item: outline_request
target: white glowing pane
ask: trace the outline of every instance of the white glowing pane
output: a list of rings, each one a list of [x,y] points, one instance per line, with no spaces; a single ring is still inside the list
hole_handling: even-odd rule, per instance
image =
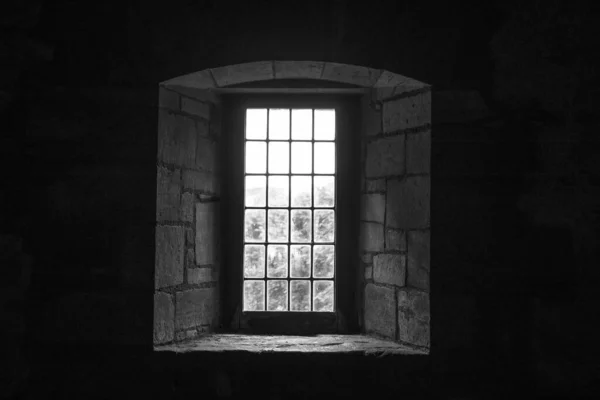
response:
[[[309,176],[292,176],[291,181],[291,197],[292,195],[291,204],[292,207],[312,207],[312,178]]]
[[[269,280],[267,283],[267,311],[288,311],[288,284],[286,280]]]
[[[333,281],[326,280],[328,281],[314,281],[313,302],[313,311],[319,311],[324,312],[333,311],[334,287]]]
[[[289,173],[289,142],[269,142],[269,173]]]
[[[315,207],[333,207],[335,202],[335,180],[334,176],[314,176],[314,183]]]
[[[245,203],[247,207],[264,207],[266,200],[266,176],[246,176],[245,195]]]
[[[311,173],[312,169],[312,143],[308,142],[292,142],[292,173]]]
[[[289,203],[289,176],[270,176],[269,179],[268,199],[268,203],[269,207],[287,207]]]
[[[290,124],[290,109],[269,109],[269,140],[288,140],[290,135],[289,136]]]
[[[266,139],[267,131],[267,109],[246,109],[246,139]]]
[[[315,161],[315,173],[320,174],[330,174],[335,173],[335,143],[315,143],[314,155]]]
[[[310,298],[311,294],[310,281],[306,280],[292,280],[290,284],[291,296],[291,307],[290,307],[292,311],[310,311]]]
[[[292,109],[292,140],[308,140],[312,139],[312,109]]]
[[[261,245],[246,245],[244,248],[244,278],[263,278],[265,273],[264,274],[265,266],[265,246]]]
[[[264,281],[252,281],[248,280],[244,282],[244,311],[264,311],[265,307],[265,288]]]
[[[266,173],[266,142],[247,141],[246,144],[246,173]]]
[[[272,278],[287,278],[288,266],[288,247],[285,245],[269,245],[267,252],[267,277]]]
[[[314,116],[315,120],[315,131],[314,135],[316,140],[335,140],[335,109],[317,109]]]

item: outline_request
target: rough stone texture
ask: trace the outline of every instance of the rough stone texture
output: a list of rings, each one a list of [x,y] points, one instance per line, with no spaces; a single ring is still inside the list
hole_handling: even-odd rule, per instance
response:
[[[185,264],[188,271],[189,273],[189,269],[195,267],[195,253],[193,249],[187,249],[186,252],[186,260]],[[188,284],[189,282],[189,274],[188,276]]]
[[[203,267],[201,268],[191,268],[187,270],[187,276],[189,284],[197,284],[215,281],[217,281],[218,277],[215,269],[211,267]]]
[[[217,305],[216,298],[216,290],[213,288],[204,288],[202,289],[194,289],[176,293],[176,303],[175,330],[180,330],[189,329],[201,325],[212,325],[216,316],[216,309]]]
[[[403,251],[403,252],[407,251],[407,247],[406,232],[392,229],[386,229],[385,233],[386,237],[385,249],[395,251]]]
[[[178,85],[166,85],[165,87],[171,90],[173,90],[182,95],[195,99],[199,101],[205,102],[213,104],[220,104],[221,100],[218,94],[214,90],[210,88],[206,89],[189,87]]]
[[[159,107],[169,109],[175,111],[180,111],[180,98],[179,94],[171,90],[168,90],[161,86],[159,89]]]
[[[193,222],[194,200],[194,195],[188,192],[182,194],[181,199],[181,203],[180,214],[182,222]]]
[[[398,290],[398,324],[399,340],[413,345],[426,347],[430,347],[430,315],[429,294],[416,291]]]
[[[431,92],[426,92],[407,97],[389,101],[383,103],[383,129],[385,133],[397,131],[422,126],[431,123]]]
[[[365,275],[364,275],[366,280],[374,279],[373,278],[373,267],[371,266],[366,266],[365,269]]]
[[[189,330],[177,332],[176,335],[176,341],[181,341],[194,339],[198,337],[198,331],[195,329],[189,329]]]
[[[430,173],[431,153],[431,132],[429,129],[428,131],[407,135],[406,140],[407,172],[408,174],[426,173]]]
[[[371,136],[379,134],[383,132],[382,125],[382,114],[381,109],[376,109],[370,104],[370,100],[371,100],[369,96],[364,96],[362,102],[362,111],[363,131],[367,136]]]
[[[323,70],[324,64],[323,62],[302,61],[275,61],[274,65],[275,71],[275,79],[320,79]]]
[[[195,240],[194,233],[193,229],[189,228],[186,228],[185,231],[186,238],[185,243],[186,247],[190,247],[194,246]]]
[[[373,260],[373,254],[371,253],[366,253],[362,255],[361,260],[363,263],[367,264],[371,264]]]
[[[385,195],[379,194],[369,194],[367,195],[362,195],[361,208],[361,219],[364,221],[384,223],[385,213]]]
[[[321,79],[325,80],[348,83],[363,87],[372,87],[381,74],[381,70],[373,69],[365,67],[353,65],[334,63],[329,62],[325,64]]]
[[[373,260],[373,278],[375,282],[389,284],[401,287],[405,286],[406,270],[406,260],[405,255],[395,254],[377,254]]]
[[[174,339],[174,321],[175,311],[172,297],[169,293],[157,292],[154,295],[154,343],[157,344],[169,342]]]
[[[218,194],[217,180],[214,174],[209,172],[203,171],[183,170],[183,188],[188,189],[209,193],[213,193]]]
[[[384,232],[383,225],[375,223],[361,223],[361,251],[383,251],[384,243]]]
[[[169,86],[177,86],[181,87],[199,89],[203,89],[215,87],[215,83],[211,75],[210,70],[205,70],[196,72],[181,76],[162,82],[162,85]]]
[[[160,166],[157,169],[157,184],[156,215],[157,221],[177,221],[179,214],[179,209],[181,198],[181,172],[178,168],[172,171]]]
[[[386,210],[386,223],[389,228],[411,229],[419,229],[429,227],[430,209],[430,178],[426,176],[418,176],[416,177],[409,177],[400,181],[388,181],[388,186]]]
[[[372,142],[367,145],[366,174],[366,178],[372,178],[388,176],[395,176],[405,174],[405,135],[400,135],[392,137],[380,139]]]
[[[216,143],[212,140],[205,138],[197,138],[196,163],[196,167],[204,171],[215,171],[216,167],[216,157],[217,147]]]
[[[366,192],[385,192],[386,190],[386,180],[384,179],[369,179],[367,180],[366,181],[366,186],[365,188]]]
[[[183,283],[184,244],[184,228],[172,226],[156,226],[156,256],[155,279],[155,288],[160,288],[174,286]]]
[[[430,253],[430,231],[410,231],[408,234],[408,261],[407,284],[409,286],[425,290],[429,290]]]
[[[196,258],[196,264],[201,265],[216,264],[218,255],[217,243],[218,229],[218,203],[196,203],[196,238],[195,242]]]
[[[200,117],[206,119],[210,119],[210,105],[205,103],[194,100],[185,97],[181,99],[181,108],[182,112]]]
[[[241,83],[274,79],[273,62],[269,61],[263,61],[240,64],[238,64],[212,69],[213,75],[219,87],[222,87]]]
[[[188,117],[168,113],[164,110],[159,110],[158,155],[159,160],[169,164],[175,164],[179,166],[194,167],[195,163],[196,141],[196,132],[194,120]]]
[[[384,70],[373,87],[374,91],[373,96],[375,100],[382,101],[393,96],[402,94],[403,93],[414,90],[421,89],[428,86],[424,83],[411,78],[407,77]]]
[[[366,333],[374,332],[383,336],[394,339],[396,328],[396,307],[394,289],[375,285],[368,282],[365,289],[364,320]]]

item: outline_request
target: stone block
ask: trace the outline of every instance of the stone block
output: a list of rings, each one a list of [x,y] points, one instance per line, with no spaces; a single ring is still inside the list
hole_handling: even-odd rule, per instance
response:
[[[420,229],[429,227],[430,211],[430,178],[427,176],[418,176],[404,179],[401,181],[388,181],[388,185],[386,209],[386,223],[389,228],[409,229]]]
[[[381,74],[381,70],[364,67],[360,66],[327,62],[325,63],[323,73],[321,79],[331,81],[346,83],[356,85],[362,87],[369,87],[373,86]]]
[[[206,89],[215,87],[215,82],[212,77],[209,69],[200,71],[184,75],[162,82],[162,86],[163,85],[167,87],[173,86],[189,88],[196,89]]]
[[[419,346],[430,347],[430,312],[429,295],[426,293],[402,289],[398,291],[398,324],[399,340],[408,343]]]
[[[218,306],[216,288],[203,288],[201,289],[193,289],[176,293],[176,301],[175,330],[186,330],[201,325],[212,325],[217,315],[217,308]]]
[[[274,79],[274,71],[273,62],[269,61],[263,61],[259,62],[253,62],[233,65],[212,69],[212,73],[219,87],[234,85],[241,83]]]
[[[431,92],[426,92],[407,97],[389,101],[383,103],[383,130],[385,133],[394,132],[426,125],[431,123]]]
[[[194,200],[194,195],[188,192],[182,194],[181,200],[180,217],[181,221],[186,222],[193,222]]]
[[[429,86],[429,85],[411,78],[407,77],[387,71],[383,71],[373,87],[375,92],[373,98],[378,101],[383,101],[393,96],[399,95],[406,92],[424,88]]]
[[[369,280],[373,279],[373,267],[369,265],[365,267],[365,280]]]
[[[196,203],[196,238],[195,242],[196,260],[196,265],[204,265],[215,264],[218,260],[218,203],[213,202],[211,203]]]
[[[177,332],[176,337],[176,341],[179,342],[186,340],[196,339],[198,335],[198,331],[195,329],[189,329],[189,330]]]
[[[403,251],[403,252],[407,251],[407,247],[406,234],[404,231],[391,229],[386,229],[385,233],[386,237],[385,249],[395,251]]]
[[[201,267],[199,268],[191,268],[187,270],[187,276],[189,284],[199,284],[209,282],[213,282],[218,280],[217,270],[212,267]]]
[[[385,192],[386,190],[386,180],[384,179],[367,179],[366,182],[366,186],[365,188],[366,192]]]
[[[158,166],[157,169],[157,183],[156,214],[157,221],[175,221],[178,219],[181,196],[181,170],[177,169],[172,171],[166,168]]]
[[[382,223],[384,223],[385,213],[385,195],[381,194],[369,194],[365,195],[362,195],[361,208],[361,219],[364,221]]]
[[[383,251],[384,245],[384,232],[383,225],[375,223],[364,222],[366,223],[361,223],[360,241],[361,243],[361,251],[371,251],[375,252],[379,251]]]
[[[216,167],[216,155],[217,149],[216,142],[210,139],[206,138],[198,138],[197,142],[196,159],[196,167],[201,170],[210,172],[215,171]]]
[[[174,91],[166,89],[162,85],[159,89],[159,107],[168,109],[174,111],[180,111],[180,98],[179,94]]]
[[[205,171],[183,170],[183,187],[187,189],[204,192],[205,193],[211,193],[218,194],[217,180],[214,174],[210,172]]]
[[[154,297],[154,344],[159,344],[169,342],[174,339],[174,326],[175,310],[172,297],[170,294],[161,292],[155,292]]]
[[[184,228],[173,226],[157,226],[155,235],[156,239],[156,256],[155,279],[155,288],[162,288],[177,285],[183,283],[184,245]]]
[[[407,135],[406,142],[407,173],[411,174],[426,173],[430,173],[431,153],[431,132],[429,129],[428,131]]]
[[[382,125],[382,114],[381,109],[376,109],[370,105],[370,96],[364,96],[362,101],[363,119],[363,135],[369,136],[373,136],[379,134],[383,132]]]
[[[320,79],[323,70],[324,64],[323,62],[304,61],[274,61],[275,75],[275,79]]]
[[[195,253],[193,249],[186,249],[186,259],[185,263],[187,270],[188,268],[188,273],[190,268],[194,268],[196,266],[195,261]],[[189,275],[188,277],[188,283],[189,281]]]
[[[221,100],[219,96],[215,91],[210,88],[195,88],[186,86],[176,85],[168,85],[167,88],[173,90],[182,95],[200,101],[213,104],[220,104]],[[209,78],[212,80],[212,77]]]
[[[366,178],[374,178],[388,176],[396,176],[405,174],[405,134],[391,137],[384,138],[371,142],[367,145],[366,174]]]
[[[361,261],[365,264],[371,264],[373,261],[373,254],[371,253],[366,253],[361,256]]]
[[[195,241],[195,237],[193,229],[189,228],[185,228],[185,232],[186,238],[185,243],[186,247],[190,247],[194,246]]]
[[[180,115],[171,114],[164,110],[159,110],[158,153],[158,159],[164,163],[193,168],[196,161],[196,136],[197,138],[195,123],[193,119]]]
[[[408,262],[407,285],[424,290],[429,290],[430,252],[430,231],[410,231],[408,234]]]
[[[369,333],[376,333],[392,339],[395,339],[396,323],[396,306],[394,289],[380,286],[371,283],[367,283],[365,290],[364,318],[365,330]]]
[[[210,117],[210,105],[206,103],[198,101],[185,97],[181,99],[181,108],[182,112],[203,118],[208,120]]]
[[[405,285],[406,271],[406,260],[405,255],[395,254],[379,254],[373,257],[373,278],[375,282],[388,284],[402,287]]]

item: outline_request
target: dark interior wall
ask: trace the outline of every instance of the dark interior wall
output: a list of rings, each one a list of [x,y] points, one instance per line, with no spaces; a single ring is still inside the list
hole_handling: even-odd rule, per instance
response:
[[[597,127],[592,110],[598,109],[598,75],[593,59],[600,35],[587,2],[470,2],[442,5],[432,1],[347,3],[339,2],[281,2],[179,1],[162,2],[124,1],[86,2],[29,0],[4,2],[1,8],[0,103],[3,125],[0,141],[0,221],[4,259],[2,309],[14,329],[2,333],[23,338],[23,353],[12,356],[28,366],[37,365],[28,340],[141,344],[151,340],[156,170],[157,83],[182,74],[235,63],[273,59],[334,61],[385,69],[433,84],[431,288],[432,326],[432,375],[446,393],[467,394],[493,385],[496,393],[512,390],[518,382],[539,393],[585,393],[591,389],[595,360],[587,357],[586,345],[596,336],[594,314],[587,311],[598,276],[597,229],[599,165]],[[482,98],[459,96],[466,91],[477,91]]]

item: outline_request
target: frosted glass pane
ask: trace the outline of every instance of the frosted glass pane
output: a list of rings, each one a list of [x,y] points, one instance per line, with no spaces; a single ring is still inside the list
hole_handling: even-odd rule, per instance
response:
[[[291,281],[291,307],[290,307],[292,311],[310,311],[310,281]]]
[[[245,210],[245,242],[265,242],[265,210]]]
[[[266,142],[246,141],[246,173],[266,173]]]
[[[314,281],[314,287],[313,310],[322,312],[329,311],[333,311],[334,288],[333,281]]]
[[[333,207],[335,203],[334,204],[335,194],[335,180],[333,176],[314,176],[315,207]]]
[[[265,311],[265,292],[264,281],[244,281],[244,311]]]
[[[311,250],[310,246],[304,245],[291,245],[291,269],[290,273],[291,277],[296,278],[306,278],[310,277],[310,270]]]
[[[265,246],[261,245],[246,245],[244,249],[244,278],[263,278],[265,273]]]
[[[287,207],[289,202],[289,177],[285,176],[269,176],[268,202],[270,207]]]
[[[269,173],[289,173],[289,142],[269,142]]]
[[[288,256],[288,250],[286,245],[269,245],[267,251],[267,277],[272,278],[287,278]]]
[[[334,222],[335,216],[333,210],[314,210],[314,230],[315,242],[333,242],[334,238],[334,232],[335,226]]]
[[[269,242],[287,242],[288,240],[289,219],[288,210],[268,210],[268,238]]]
[[[267,311],[288,311],[288,288],[287,281],[283,280],[272,280],[267,282]]]
[[[315,140],[335,140],[335,109],[317,109],[314,116],[315,120],[315,133],[314,131]]]
[[[291,207],[311,207],[312,203],[311,192],[312,194],[312,177],[308,176],[293,176],[291,179],[291,192],[292,196]]]
[[[267,109],[246,109],[246,139],[266,139],[267,135]]]
[[[291,242],[311,242],[311,210],[292,210],[291,213],[292,220],[291,229]]]
[[[335,173],[335,143],[315,143],[315,149],[314,147],[315,156],[315,165],[314,167],[315,173],[324,174],[331,174]]]
[[[311,173],[312,169],[312,142],[292,142],[292,173]]]
[[[269,109],[269,140],[289,140],[290,120],[290,109]]]
[[[266,176],[246,176],[245,195],[245,203],[247,207],[264,207],[266,200]]]
[[[334,262],[335,258],[334,255],[335,253],[333,245],[314,245],[314,260],[313,277],[318,278],[333,278],[334,274]]]
[[[308,140],[312,139],[312,109],[292,109],[292,140]]]

